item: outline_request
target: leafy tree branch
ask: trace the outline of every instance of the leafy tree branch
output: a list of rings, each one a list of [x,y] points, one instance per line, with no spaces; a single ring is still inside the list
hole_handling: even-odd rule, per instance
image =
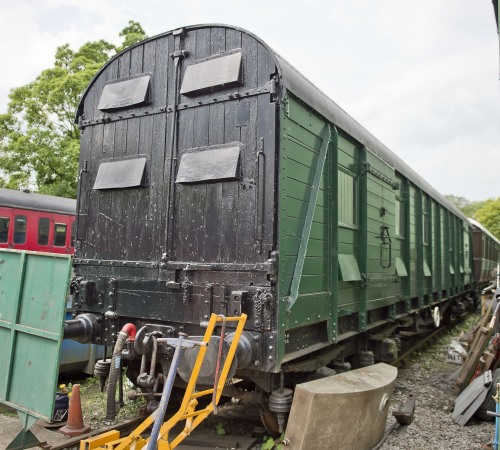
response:
[[[0,186],[15,189],[30,189],[49,194],[75,198],[77,190],[77,179],[80,131],[74,121],[75,113],[80,99],[86,88],[97,72],[112,56],[125,48],[146,38],[146,34],[140,24],[130,20],[128,24],[119,34],[122,39],[121,45],[117,46],[104,40],[87,42],[75,51],[67,44],[61,45],[56,51],[53,67],[43,70],[31,83],[11,89],[6,113],[0,115]]]

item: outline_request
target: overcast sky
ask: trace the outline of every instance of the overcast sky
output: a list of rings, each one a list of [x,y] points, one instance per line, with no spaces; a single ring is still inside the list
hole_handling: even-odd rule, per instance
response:
[[[491,0],[346,0],[280,1],[196,0],[182,1],[160,0],[87,0],[79,2],[67,0],[17,0],[4,5],[0,14],[0,50],[2,65],[0,72],[0,114],[6,111],[9,89],[30,82],[44,69],[52,66],[56,47],[68,42],[75,50],[86,41],[104,38],[117,44],[121,41],[118,35],[130,19],[139,21],[149,36],[184,26],[202,23],[225,23],[245,28],[264,40],[351,115],[412,167],[440,192],[477,200],[500,196],[500,114],[499,45]]]

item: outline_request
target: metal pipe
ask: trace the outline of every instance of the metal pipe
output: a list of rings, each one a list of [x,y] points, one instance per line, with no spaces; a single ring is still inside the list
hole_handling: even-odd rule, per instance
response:
[[[150,376],[154,379],[157,356],[157,347],[158,349],[157,338],[154,336],[152,336],[153,348],[151,360],[150,369]]]
[[[100,334],[100,324],[98,318],[92,314],[87,313],[78,315],[75,319],[65,321],[64,326],[64,339],[71,339],[83,343],[87,343],[91,342],[92,338]]]
[[[183,333],[179,333],[179,335],[172,361],[166,382],[165,382],[160,404],[156,412],[155,420],[148,444],[147,450],[157,450],[157,443],[160,429],[163,422],[170,397],[181,356],[182,343],[187,335]]]

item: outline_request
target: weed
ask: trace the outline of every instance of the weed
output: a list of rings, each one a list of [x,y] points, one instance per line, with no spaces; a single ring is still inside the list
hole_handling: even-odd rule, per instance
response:
[[[283,450],[283,446],[284,434],[283,434],[277,439],[276,440],[271,437],[264,436],[263,441],[264,441],[261,447],[261,450]]]
[[[220,436],[222,436],[226,434],[226,432],[222,424],[223,423],[218,422],[215,427],[216,434]]]

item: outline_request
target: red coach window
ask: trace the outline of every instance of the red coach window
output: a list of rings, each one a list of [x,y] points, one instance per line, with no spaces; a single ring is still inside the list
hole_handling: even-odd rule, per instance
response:
[[[9,230],[10,218],[4,217],[0,217],[0,243],[7,243],[8,241],[8,232]]]
[[[37,241],[39,245],[48,245],[49,241],[50,218],[41,218],[39,219],[38,228],[38,239]]]
[[[67,225],[65,224],[56,223],[54,229],[54,236],[53,245],[59,247],[63,247],[66,245],[66,241]]]
[[[15,216],[14,225],[14,244],[25,244],[26,240],[27,222],[27,217],[23,215],[24,216],[18,215],[20,216]]]

